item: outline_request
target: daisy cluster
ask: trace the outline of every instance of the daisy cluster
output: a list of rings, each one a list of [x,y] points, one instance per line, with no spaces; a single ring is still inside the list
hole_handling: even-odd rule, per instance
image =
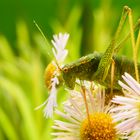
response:
[[[124,95],[122,96],[116,96],[118,95],[113,96],[112,100],[107,104],[106,103],[105,89],[99,85],[93,83],[88,81],[82,81],[82,85],[78,80],[77,88],[73,90],[66,89],[70,96],[69,99],[63,102],[63,111],[58,110],[56,109],[57,105],[57,88],[59,84],[60,80],[59,76],[60,76],[62,65],[68,53],[68,52],[65,48],[70,34],[65,33],[65,34],[60,33],[59,35],[54,35],[52,43],[54,47],[52,50],[54,54],[55,60],[51,62],[51,66],[48,66],[47,70],[46,81],[49,92],[49,96],[47,100],[40,106],[45,105],[44,114],[47,117],[52,117],[54,111],[58,115],[60,119],[54,121],[54,125],[52,126],[53,130],[52,134],[54,140],[140,140],[140,84],[131,76],[127,73],[123,73],[122,77],[124,81],[117,81],[122,88]]]

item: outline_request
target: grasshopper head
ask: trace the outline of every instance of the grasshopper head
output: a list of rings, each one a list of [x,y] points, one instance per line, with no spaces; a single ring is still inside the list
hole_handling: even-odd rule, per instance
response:
[[[66,67],[63,67],[62,70],[62,75],[64,80],[67,87],[71,89],[74,89],[76,77],[72,72],[71,70]]]

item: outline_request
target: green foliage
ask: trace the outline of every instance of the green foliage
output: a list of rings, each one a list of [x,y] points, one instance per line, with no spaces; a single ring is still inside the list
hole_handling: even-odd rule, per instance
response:
[[[44,120],[41,110],[35,111],[34,108],[40,104],[45,100],[45,96],[47,97],[44,86],[43,79],[43,63],[41,63],[40,53],[38,48],[29,44],[31,43],[29,37],[28,32],[24,23],[17,24],[17,55],[12,49],[12,48],[4,36],[0,36],[0,49],[1,47],[0,56],[0,100],[1,104],[0,109],[0,114],[1,118],[0,129],[3,139],[9,139],[13,140],[22,139],[26,139],[35,140],[44,139],[43,137],[47,136],[48,132],[45,128],[49,120]]]

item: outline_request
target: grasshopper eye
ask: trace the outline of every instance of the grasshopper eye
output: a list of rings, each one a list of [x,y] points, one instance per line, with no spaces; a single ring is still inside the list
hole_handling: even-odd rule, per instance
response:
[[[64,73],[67,73],[68,71],[68,67],[67,69],[66,67],[62,69]]]

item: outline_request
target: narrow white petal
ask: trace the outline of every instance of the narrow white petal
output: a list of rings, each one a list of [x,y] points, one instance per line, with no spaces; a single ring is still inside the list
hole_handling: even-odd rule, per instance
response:
[[[132,81],[132,84],[133,82],[138,91],[140,91],[140,85],[132,76],[125,72],[125,76],[131,81]]]
[[[46,104],[47,104],[44,110],[44,116],[48,118],[51,118],[53,114],[53,110],[55,106],[56,108],[57,104],[56,98],[57,94],[57,91],[56,86],[59,82],[57,77],[54,77],[52,80],[52,87],[50,91],[50,95],[49,96]]]
[[[134,78],[133,81],[131,76],[131,78],[129,77],[122,76],[123,78],[131,88],[132,89],[138,94],[139,94],[139,90],[140,91],[138,87],[138,85],[137,87],[135,83],[134,82]]]
[[[128,127],[129,128],[133,129],[136,119],[135,118],[131,118],[131,119],[126,120],[121,123],[117,125],[117,129],[120,131],[124,132],[125,130],[127,132]]]
[[[80,125],[80,122],[75,119],[68,114],[66,114],[62,112],[61,112],[58,110],[54,111],[56,112],[56,114],[60,115],[62,117],[72,123],[78,125]]]
[[[58,33],[60,34],[56,35],[53,36],[54,40],[51,41],[54,47],[52,50],[54,54],[56,60],[60,63],[62,63],[66,57],[68,53],[68,52],[65,48],[67,42],[69,37],[69,34],[64,33],[66,34]]]
[[[135,91],[133,90],[128,86],[120,81],[118,81],[118,84],[124,89],[130,92],[130,93],[134,93],[135,95]]]

